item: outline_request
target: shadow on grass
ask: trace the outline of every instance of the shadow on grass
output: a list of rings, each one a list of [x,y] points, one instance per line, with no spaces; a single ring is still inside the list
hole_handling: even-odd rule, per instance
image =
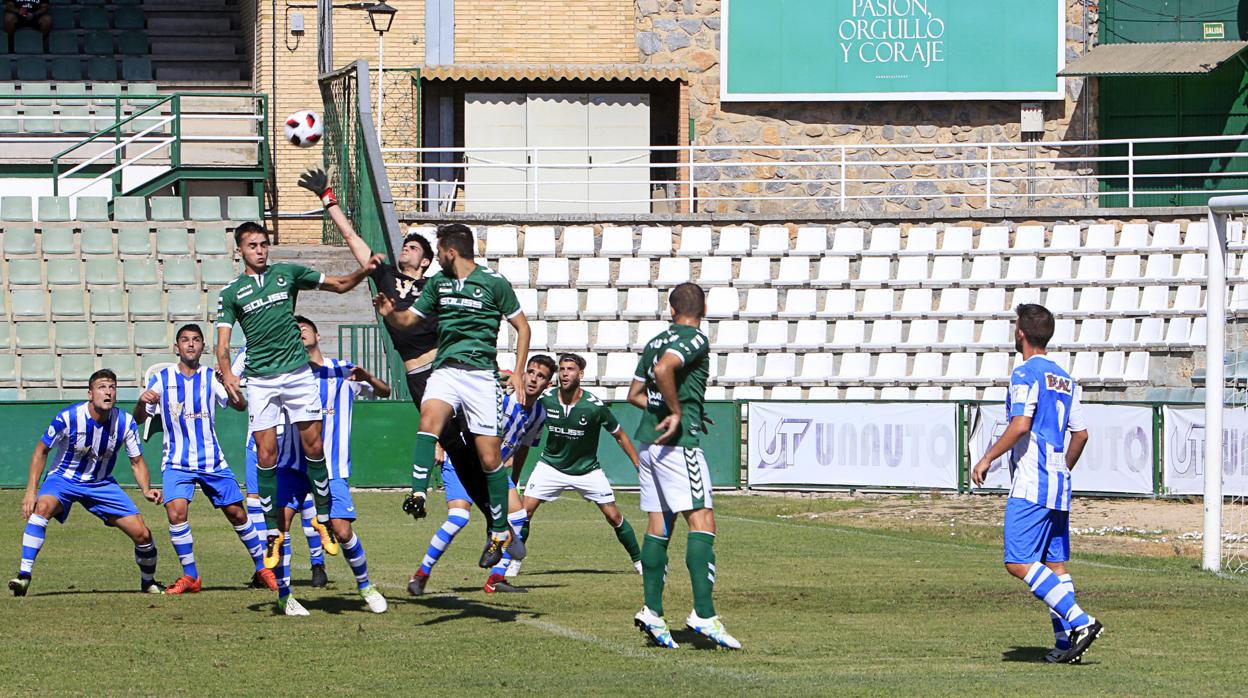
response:
[[[716,650],[731,651],[726,648],[722,647],[709,638],[686,627],[682,629],[671,629],[671,633],[672,637],[682,648],[688,646],[696,649],[718,651]]]
[[[89,595],[135,595],[157,597],[165,595],[148,594],[129,587],[124,589],[95,589],[73,588],[42,592],[32,591],[31,597],[39,596],[43,597]],[[240,585],[234,586],[220,585],[218,586],[203,586],[200,593],[211,592],[245,591],[251,588],[246,585]]]
[[[552,589],[563,588],[567,586],[562,584],[516,584],[527,590]],[[484,593],[483,588],[478,585],[473,587],[454,587],[447,590],[447,591],[458,594],[473,593]],[[505,592],[504,591],[503,595],[513,595]],[[507,581],[512,584],[512,579]]]
[[[402,602],[416,605],[435,610],[450,611],[445,615],[425,621],[422,625],[435,625],[462,619],[481,618],[502,622],[515,623],[522,617],[534,619],[542,617],[543,613],[523,608],[510,608],[493,606],[447,594],[401,599],[395,599],[394,603]]]
[[[551,569],[537,572],[525,572],[524,576],[562,575],[573,574],[596,575],[617,575],[621,574],[636,575],[636,570],[626,570],[580,569]]]
[[[1050,647],[1015,647],[1010,650],[1002,653],[1002,662],[1019,662],[1038,663],[1042,661],[1044,656],[1053,648]]]

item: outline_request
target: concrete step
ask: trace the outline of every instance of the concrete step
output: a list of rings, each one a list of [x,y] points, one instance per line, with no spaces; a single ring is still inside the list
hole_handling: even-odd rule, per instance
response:
[[[164,32],[174,35],[185,35],[230,34],[232,29],[231,17],[213,16],[214,13],[205,13],[204,17],[149,17],[147,21],[148,29],[154,32]]]
[[[252,167],[258,163],[258,145],[243,143],[234,144],[218,143],[183,143],[181,150],[182,161],[184,165],[210,166]]]
[[[181,63],[175,64],[162,63],[157,57],[153,62],[156,77],[158,81],[241,81],[245,72],[245,65],[242,61],[232,62],[219,62],[215,61],[198,65]]]
[[[187,37],[182,39],[163,39],[159,41],[153,41],[151,45],[151,58],[160,60],[175,56],[217,59],[233,59],[239,55],[238,48],[234,43],[221,39],[206,41],[201,40],[197,37]]]

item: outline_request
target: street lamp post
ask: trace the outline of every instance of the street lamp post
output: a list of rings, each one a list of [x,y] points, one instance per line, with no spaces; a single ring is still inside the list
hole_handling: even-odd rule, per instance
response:
[[[377,93],[376,126],[379,143],[381,142],[384,74],[384,35],[390,28],[397,10],[382,0],[367,8],[370,24],[379,37],[378,76]]]

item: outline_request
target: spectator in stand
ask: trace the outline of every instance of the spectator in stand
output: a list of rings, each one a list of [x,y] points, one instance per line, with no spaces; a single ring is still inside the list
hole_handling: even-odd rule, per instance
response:
[[[17,30],[21,28],[31,28],[38,29],[43,35],[46,48],[46,39],[52,27],[52,18],[48,11],[48,0],[5,0],[4,27],[9,39],[9,52],[14,50],[14,37]]]

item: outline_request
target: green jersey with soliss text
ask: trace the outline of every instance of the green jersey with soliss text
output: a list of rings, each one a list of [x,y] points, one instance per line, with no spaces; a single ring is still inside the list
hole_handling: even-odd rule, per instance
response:
[[[495,371],[499,327],[502,318],[512,319],[522,311],[511,283],[490,268],[478,265],[465,279],[453,278],[440,271],[431,277],[410,310],[423,318],[436,313],[438,340],[437,354],[434,364],[435,370],[450,360],[475,369]]]
[[[216,321],[217,327],[231,327],[237,322],[241,327],[247,346],[245,372],[249,377],[268,377],[290,372],[307,365],[309,360],[294,316],[298,291],[318,288],[324,280],[324,274],[303,266],[289,263],[272,263],[259,275],[243,274],[220,291]]]
[[[584,390],[579,400],[570,405],[562,403],[558,389],[550,389],[542,396],[541,401],[546,413],[547,435],[541,461],[568,475],[584,475],[600,468],[597,454],[601,429],[614,434],[622,427],[610,410],[599,398]]]

